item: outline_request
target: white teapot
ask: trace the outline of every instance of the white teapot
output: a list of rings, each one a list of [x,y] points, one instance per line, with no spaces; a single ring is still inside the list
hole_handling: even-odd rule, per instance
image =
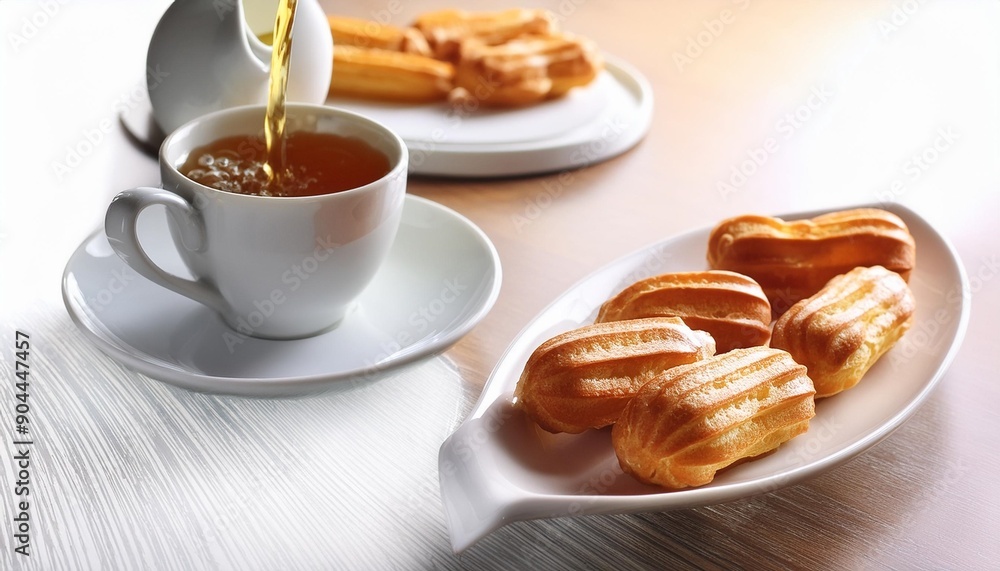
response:
[[[175,0],[161,18],[152,36],[147,53],[147,87],[155,121],[166,134],[194,118],[219,109],[251,104],[262,104],[267,101],[271,48],[257,37],[272,30],[279,0]],[[333,41],[326,16],[317,0],[298,0],[294,20],[287,88],[287,101],[322,103],[326,100],[332,71]]]

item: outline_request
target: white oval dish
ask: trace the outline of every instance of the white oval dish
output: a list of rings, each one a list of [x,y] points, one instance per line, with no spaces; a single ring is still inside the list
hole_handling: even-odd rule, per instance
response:
[[[510,405],[515,385],[531,352],[552,335],[592,322],[601,303],[636,280],[660,273],[706,269],[705,256],[710,227],[686,233],[646,247],[595,272],[565,292],[535,318],[517,337],[497,364],[469,418],[442,445],[439,456],[440,489],[454,551],[462,551],[492,531],[513,521],[578,515],[670,510],[715,504],[770,491],[816,476],[863,452],[888,435],[910,417],[937,384],[959,348],[969,319],[969,285],[963,268],[950,244],[917,214],[899,205],[870,205],[892,211],[906,222],[917,243],[917,264],[909,282],[918,303],[913,328],[868,373],[859,385],[834,397],[820,401],[809,431],[764,457],[722,471],[709,486],[671,492],[642,484],[622,472],[611,446],[609,429],[590,431],[580,435],[548,434]],[[781,215],[786,219],[810,218],[822,211]]]
[[[150,282],[127,267],[111,249],[102,230],[94,233],[83,242],[67,263],[62,282],[63,298],[70,316],[88,338],[111,357],[148,376],[191,390],[254,396],[276,396],[345,388],[379,377],[379,372],[442,351],[458,340],[486,315],[498,296],[502,277],[498,254],[488,237],[469,220],[441,205],[419,197],[406,196],[402,221],[388,259],[338,328],[306,339],[279,341],[242,336],[226,326],[212,310]],[[169,239],[164,210],[142,214],[139,237],[150,256],[171,272],[188,275]]]

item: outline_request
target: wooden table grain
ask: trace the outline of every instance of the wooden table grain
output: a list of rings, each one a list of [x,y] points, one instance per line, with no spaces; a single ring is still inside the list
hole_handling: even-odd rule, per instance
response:
[[[31,569],[681,569],[988,569],[1000,566],[1000,447],[1000,381],[995,325],[1000,317],[1000,241],[997,237],[1000,185],[1000,6],[994,1],[878,0],[550,1],[531,4],[555,11],[563,27],[594,39],[606,52],[631,63],[649,79],[654,91],[654,120],[648,136],[628,154],[585,168],[539,176],[476,180],[412,177],[408,191],[449,206],[478,224],[496,245],[503,265],[504,286],[492,313],[446,353],[387,374],[382,380],[352,392],[295,399],[246,399],[189,393],[134,373],[98,352],[73,326],[59,298],[59,275],[72,250],[98,225],[115,191],[156,181],[156,163],[131,147],[118,128],[103,130],[140,83],[146,42],[167,2],[143,4],[119,0],[84,5],[54,1],[2,2],[0,13],[3,32],[0,171],[0,405],[4,446],[0,567]],[[745,212],[776,213],[894,201],[916,210],[952,242],[969,276],[972,313],[964,344],[939,386],[916,414],[888,438],[855,460],[797,486],[721,505],[659,513],[583,517],[514,523],[485,538],[460,556],[451,554],[437,487],[436,449],[469,411],[503,351],[525,325],[561,292],[604,264],[655,241]],[[18,329],[33,335],[31,556],[17,554],[18,474],[14,436],[13,343]],[[347,4],[324,1],[325,10],[401,23],[447,2],[372,0]],[[53,166],[96,129],[102,136],[68,173]],[[511,4],[489,0],[476,8],[504,8]]]

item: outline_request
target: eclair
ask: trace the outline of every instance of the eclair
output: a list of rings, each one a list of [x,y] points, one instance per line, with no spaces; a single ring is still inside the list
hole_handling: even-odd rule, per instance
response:
[[[458,57],[461,45],[465,40],[476,39],[487,45],[498,45],[524,35],[547,35],[555,33],[558,27],[555,16],[549,11],[542,9],[515,8],[496,12],[472,12],[456,9],[446,9],[422,14],[413,22],[413,27],[421,32],[429,43],[435,58],[454,62]]]
[[[444,100],[453,87],[454,68],[451,64],[417,54],[337,44],[334,49],[332,79],[329,90],[329,95],[414,103]]]
[[[328,21],[335,47],[347,45],[365,48],[380,49],[431,56],[431,51],[426,39],[420,31],[414,28],[402,28],[369,20],[353,18],[336,15],[328,15]]]
[[[761,287],[752,278],[729,271],[712,270],[664,274],[637,281],[601,305],[596,322],[602,322],[661,316],[679,316],[690,328],[709,332],[715,340],[717,353],[724,353],[736,348],[766,345],[770,339],[771,307]]]
[[[642,482],[674,490],[711,483],[719,470],[740,461],[769,452],[807,429],[814,414],[814,388],[805,367],[795,362],[787,352],[767,347],[752,347],[733,351],[669,369],[644,385],[626,406],[612,431],[612,442],[622,469]]]
[[[521,409],[542,428],[550,432],[580,433],[590,428],[600,428],[614,423],[627,403],[645,383],[669,368],[710,357],[715,351],[714,340],[705,332],[692,330],[678,318],[660,317],[586,325],[556,336],[543,343],[530,355],[515,389],[515,406]]]
[[[789,352],[796,361],[806,366],[816,388],[816,398],[831,396],[856,385],[873,364],[900,339],[912,324],[916,301],[906,282],[896,273],[879,266],[857,268],[833,279],[816,294],[795,304],[774,323],[771,345]]]
[[[814,294],[832,278],[860,266],[882,265],[907,280],[915,264],[915,243],[905,224],[898,216],[881,209],[865,208],[830,213],[810,219],[787,222],[779,218],[751,215],[740,216],[723,221],[714,228],[709,238],[707,258],[711,268],[729,270],[749,276],[759,283],[769,298],[775,317],[795,303]]]
[[[594,45],[586,39],[565,34],[519,37],[498,45],[491,44],[476,38],[467,39],[461,44],[460,55],[456,64],[455,85],[479,103],[497,107],[519,107],[562,96],[575,87],[586,85],[593,81],[603,67],[603,61]]]
[[[546,60],[546,74],[553,83],[547,96],[549,99],[561,97],[574,88],[587,85],[594,81],[605,65],[599,50],[593,42],[584,37],[567,33],[561,33],[548,36],[526,36],[511,44],[516,49],[522,49]]]

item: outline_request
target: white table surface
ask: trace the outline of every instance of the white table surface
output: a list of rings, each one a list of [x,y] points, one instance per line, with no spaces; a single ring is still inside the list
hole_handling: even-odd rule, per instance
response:
[[[489,365],[469,376],[448,353],[388,373],[379,381],[347,393],[269,400],[198,394],[172,387],[126,369],[94,348],[73,325],[60,299],[60,275],[72,251],[102,223],[106,205],[118,190],[157,182],[156,163],[130,147],[117,123],[117,112],[141,86],[146,42],[167,2],[81,2],[4,0],[0,5],[0,311],[0,522],[0,569],[407,569],[727,566],[711,554],[727,544],[716,527],[705,544],[670,544],[670,526],[691,535],[717,518],[734,527],[820,489],[803,486],[739,504],[667,515],[608,516],[533,522],[509,526],[460,557],[450,552],[437,481],[437,449],[471,409]],[[796,211],[839,203],[894,199],[919,212],[952,240],[972,280],[973,313],[966,342],[935,396],[912,423],[863,458],[837,471],[839,479],[869,474],[927,441],[941,484],[915,493],[928,509],[870,518],[885,532],[839,560],[849,567],[930,567],[985,568],[1000,561],[996,442],[1000,393],[996,325],[1000,312],[997,222],[1000,211],[1000,95],[997,2],[927,2],[888,40],[876,23],[891,20],[894,3],[880,3],[865,27],[851,28],[853,52],[813,62],[793,77],[735,77],[741,94],[712,89],[721,84],[710,56],[681,73],[671,57],[723,3],[679,5],[695,12],[673,41],[638,34],[630,44],[621,30],[607,32],[606,43],[627,60],[642,59],[657,91],[657,120],[649,141],[624,159],[579,175],[585,189],[610,184],[628,168],[669,175],[678,188],[701,189],[678,194],[663,231],[688,229],[721,215],[759,207],[766,211]],[[31,337],[31,556],[14,553],[15,480],[13,343],[19,329]],[[786,134],[773,121],[796,103],[830,107],[786,140],[770,165],[731,195],[715,195],[718,181],[756,145]],[[572,238],[563,243],[566,274],[543,276],[552,295],[601,264],[655,238],[637,234],[634,247],[610,241],[605,251],[574,252]],[[495,355],[545,302],[538,297],[521,306],[510,299],[529,286],[522,281],[504,285],[507,316],[486,319],[485,328],[503,319],[487,356]],[[609,2],[578,3],[583,31],[602,41],[596,21],[613,18],[610,28],[631,25]],[[914,176],[905,162],[943,136],[954,141],[930,167]],[[734,27],[715,49],[738,61],[753,30]],[[80,164],[64,171],[53,166],[97,128],[102,133]],[[563,217],[534,221],[533,240],[567,235]],[[794,53],[750,42],[777,65],[800,65]],[[642,201],[633,201],[618,216],[642,212]],[[767,197],[761,186],[797,186]],[[438,197],[432,180],[419,186],[425,196]],[[492,219],[482,213],[476,219],[490,234]],[[511,237],[496,233],[503,257]],[[469,185],[489,197],[488,181]],[[528,260],[504,258],[517,271]],[[792,543],[773,548],[787,554],[797,549]],[[574,209],[571,198],[553,208]]]

